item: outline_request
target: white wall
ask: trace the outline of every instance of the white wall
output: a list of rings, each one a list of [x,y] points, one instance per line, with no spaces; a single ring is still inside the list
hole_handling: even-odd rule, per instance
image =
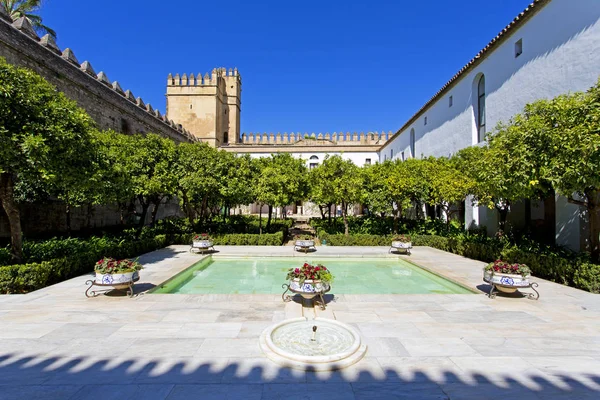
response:
[[[314,163],[316,162],[320,164],[328,153],[330,156],[339,155],[344,159],[353,161],[359,167],[365,165],[365,160],[370,159],[372,164],[378,162],[379,158],[379,154],[375,152],[324,152],[295,152],[291,153],[293,157],[300,158],[306,161],[306,166],[308,167],[310,163]],[[252,158],[268,157],[272,154],[266,153],[249,153]],[[318,157],[318,160],[309,160],[313,156]]]
[[[600,0],[553,0],[540,10],[528,21],[516,30],[499,46],[489,53],[481,63],[467,73],[410,125],[403,129],[400,134],[383,146],[379,154],[380,161],[389,156],[392,149],[396,158],[410,154],[410,130],[415,129],[415,156],[448,156],[460,149],[476,143],[476,129],[473,103],[477,93],[474,87],[482,73],[486,77],[486,125],[488,133],[501,121],[508,122],[513,115],[520,112],[526,104],[542,98],[552,98],[558,95],[576,91],[585,91],[596,83],[600,75]],[[579,223],[574,216],[580,211],[577,206],[557,201],[556,215],[557,221],[556,242],[578,250]],[[489,221],[488,228],[492,227],[495,217],[486,211],[479,210],[479,223],[484,225]],[[523,40],[523,53],[515,59],[515,41]],[[478,213],[473,210],[467,210],[468,220],[476,220]],[[453,96],[453,106],[449,108],[449,96]],[[425,126],[424,117],[428,120]]]
[[[381,162],[393,149],[395,159],[404,151],[406,155],[410,154],[409,143],[410,130],[414,128],[416,136],[416,156],[446,156],[474,143],[475,123],[473,107],[473,85],[478,76],[485,73],[486,87],[487,130],[491,130],[500,121],[506,122],[515,114],[521,111],[526,104],[541,98],[551,98],[564,93],[586,90],[597,82],[600,75],[600,0],[553,0],[510,36],[475,68],[461,78],[457,84],[435,102],[414,122],[393,139],[382,147],[379,154]],[[514,58],[514,44],[518,39],[523,39],[523,55]],[[449,95],[453,96],[453,106],[449,107]],[[424,126],[424,117],[429,120]]]

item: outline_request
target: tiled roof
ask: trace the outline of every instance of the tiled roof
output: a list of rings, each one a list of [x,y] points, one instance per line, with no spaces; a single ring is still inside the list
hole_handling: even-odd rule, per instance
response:
[[[385,143],[390,144],[400,133],[414,122],[426,110],[435,102],[458,80],[481,62],[487,54],[494,50],[498,46],[518,28],[529,19],[544,6],[548,4],[552,0],[534,0],[526,9],[517,16],[499,33],[473,58],[462,68],[427,102]]]

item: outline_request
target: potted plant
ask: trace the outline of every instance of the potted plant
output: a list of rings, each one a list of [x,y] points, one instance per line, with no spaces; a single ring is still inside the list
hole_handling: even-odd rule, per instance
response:
[[[289,288],[294,292],[300,293],[305,298],[310,299],[316,295],[324,293],[329,290],[334,278],[330,271],[322,264],[312,265],[305,262],[301,268],[289,268],[286,279],[290,281]]]
[[[501,260],[497,260],[485,266],[483,271],[484,275],[483,277],[484,281],[489,283],[496,287],[499,291],[507,293],[512,293],[521,287],[529,287],[530,283],[529,279],[531,275],[531,270],[527,265],[515,263],[511,264]]]
[[[304,235],[296,235],[294,238],[294,249],[296,249],[300,248],[301,250],[308,251],[309,248],[315,248],[315,242],[312,236],[307,234],[302,234]]]
[[[410,254],[410,249],[412,248],[412,244],[410,236],[402,235],[397,235],[392,238],[392,243],[390,249],[390,253],[393,248],[399,252],[402,253]]]
[[[138,271],[142,269],[142,265],[137,260],[133,261],[128,259],[118,260],[111,258],[103,258],[96,263],[94,268],[95,274],[95,280],[96,284],[107,285],[111,285],[118,289],[122,289],[128,287],[130,283],[138,279],[139,275]]]
[[[194,234],[192,238],[192,245],[190,249],[191,252],[195,247],[203,252],[208,249],[212,247],[214,251],[213,245],[213,241],[211,237],[210,237],[208,233],[203,233],[199,234]]]

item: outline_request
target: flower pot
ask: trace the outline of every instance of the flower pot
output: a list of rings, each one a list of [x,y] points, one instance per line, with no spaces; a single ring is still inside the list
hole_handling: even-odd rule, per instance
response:
[[[412,247],[412,243],[410,242],[392,241],[392,243],[389,252],[391,252],[393,248],[394,249],[399,253],[408,254],[410,254],[410,250]]]
[[[315,241],[313,240],[296,240],[295,242],[295,246],[302,247],[314,247],[315,245]]]
[[[520,288],[529,287],[530,285],[529,276],[523,276],[519,274],[512,274],[500,273],[488,270],[484,270],[484,274],[483,279],[484,281],[493,285],[500,291],[506,293],[513,293]]]
[[[130,282],[134,281],[139,276],[138,271],[134,271],[130,272],[110,274],[103,274],[96,272],[95,276],[95,280],[96,284],[105,285],[111,285],[115,287],[115,289],[123,289],[129,287]]]
[[[326,283],[319,280],[306,280],[300,285],[300,278],[295,278],[290,281],[290,290],[298,293],[303,297],[307,299],[311,299],[312,298],[320,293],[324,293],[330,289],[330,284]]]
[[[197,248],[209,248],[213,246],[213,244],[212,240],[193,240],[193,242],[192,247]]]

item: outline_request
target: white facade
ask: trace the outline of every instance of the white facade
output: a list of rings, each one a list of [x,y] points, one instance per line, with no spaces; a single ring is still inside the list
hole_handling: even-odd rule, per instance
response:
[[[306,160],[306,165],[309,169],[312,164],[320,164],[324,159],[327,154],[331,156],[338,155],[346,160],[350,160],[355,164],[360,167],[371,163],[375,163],[379,161],[379,155],[376,151],[368,152],[332,152],[316,151],[314,152],[292,152],[291,155],[296,158]],[[252,158],[270,157],[271,153],[249,153]]]
[[[470,67],[451,83],[425,108],[418,113],[390,140],[380,149],[379,160],[404,157],[448,156],[463,148],[477,144],[478,84],[481,76],[485,76],[485,130],[489,132],[500,122],[508,122],[512,116],[522,111],[525,105],[538,99],[549,99],[565,93],[586,90],[597,82],[600,75],[600,0],[553,0],[546,2],[540,2],[532,8],[533,15],[525,22],[511,29],[494,48],[482,52]],[[559,199],[556,203],[556,243],[579,250],[580,246],[580,221],[578,208]],[[480,208],[471,209],[466,212],[467,226],[473,223],[495,227],[496,217],[495,212]],[[414,145],[411,146],[411,132],[414,132]]]

